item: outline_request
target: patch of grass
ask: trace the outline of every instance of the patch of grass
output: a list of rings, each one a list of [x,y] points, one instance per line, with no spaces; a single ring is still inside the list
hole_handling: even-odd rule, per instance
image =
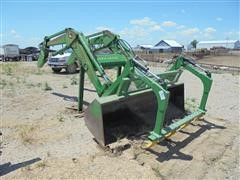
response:
[[[23,143],[23,144],[27,145],[28,144],[33,144],[35,140],[33,137],[33,132],[34,132],[36,128],[32,126],[22,126],[20,129],[20,131],[19,135]]]
[[[46,81],[43,86],[43,90],[45,91],[49,91],[52,90],[52,89],[48,83]]]
[[[238,72],[232,72],[232,74],[231,72],[232,76],[236,76],[240,75],[240,73]]]
[[[192,111],[191,112],[195,110],[196,110],[197,106],[198,108],[197,103],[195,98],[190,98],[192,99],[186,99],[185,105],[185,109],[188,111]]]
[[[47,162],[48,161],[44,160],[43,161],[37,164],[36,163],[36,168],[44,168],[48,167]]]
[[[8,75],[12,75],[12,68],[9,66],[7,66],[5,70],[5,73]]]
[[[22,82],[20,80],[21,78],[17,76],[16,79],[17,83],[18,83]]]
[[[23,78],[22,83],[25,84],[26,82],[26,77],[24,75]]]
[[[163,175],[160,173],[159,168],[153,167],[151,168],[156,176],[156,177],[160,177],[161,179],[165,179]]]
[[[14,83],[13,82],[9,82],[10,87],[11,86],[14,86]]]
[[[59,122],[64,122],[64,117],[61,115],[60,114],[57,118]]]
[[[7,81],[5,79],[1,79],[0,84],[0,89],[4,89],[5,87],[6,85],[7,87]]]
[[[27,83],[26,86],[29,88],[37,86],[33,83],[31,82],[30,82],[31,83]]]
[[[20,169],[23,169],[21,170],[32,171],[33,169],[31,165],[29,165],[27,166]]]
[[[78,83],[77,78],[75,76],[71,78],[71,85],[77,85]]]
[[[196,99],[195,98],[191,98],[191,102],[195,103],[196,101]]]
[[[47,152],[47,157],[50,157],[51,155],[51,153],[49,152]]]
[[[37,87],[41,87],[43,85],[41,83],[37,83]]]
[[[14,74],[14,71],[15,73],[18,66],[18,64],[16,63],[5,63],[1,65],[2,72],[1,70],[2,73],[7,75],[10,76]]]
[[[37,68],[37,71],[33,74],[38,75],[42,75],[43,74],[43,70],[42,70],[39,68]]]

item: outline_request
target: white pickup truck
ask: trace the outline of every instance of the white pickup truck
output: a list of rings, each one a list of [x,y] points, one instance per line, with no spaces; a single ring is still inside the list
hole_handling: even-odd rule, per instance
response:
[[[67,73],[74,74],[72,73],[76,73],[79,67],[78,63],[76,62],[72,63],[74,64],[67,65],[67,60],[71,54],[72,53],[64,53],[64,54],[53,56],[50,58],[49,58],[47,63],[52,69],[54,73],[58,73],[63,69],[65,69]]]

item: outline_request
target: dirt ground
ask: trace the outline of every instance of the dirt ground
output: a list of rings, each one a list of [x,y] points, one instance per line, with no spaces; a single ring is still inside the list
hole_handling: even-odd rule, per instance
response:
[[[226,56],[212,56],[206,57],[202,59],[201,58],[198,62],[202,63],[213,64],[213,65],[215,64],[219,65],[228,66],[240,67],[240,58],[239,54],[232,54],[234,55]]]
[[[91,134],[86,127],[83,118],[76,117],[78,113],[65,107],[76,105],[78,89],[78,74],[68,75],[64,73],[58,74],[53,74],[48,66],[38,70],[35,62],[0,63],[1,69],[0,86],[1,100],[0,104],[1,114],[1,121],[0,128],[2,133],[0,145],[1,150],[0,173],[1,179],[122,179],[239,179],[239,96],[239,74],[233,73],[213,73],[213,85],[207,107],[208,111],[204,118],[194,122],[173,136],[167,141],[163,141],[148,150],[140,149],[141,140],[133,139],[124,139],[115,144],[115,152],[104,151],[96,145]],[[186,97],[187,105],[194,108],[199,100],[199,95],[202,91],[201,83],[188,73],[184,73],[181,81],[186,82]],[[93,100],[96,94],[88,79],[85,90],[85,107]],[[161,71],[160,67],[154,67],[152,71]]]

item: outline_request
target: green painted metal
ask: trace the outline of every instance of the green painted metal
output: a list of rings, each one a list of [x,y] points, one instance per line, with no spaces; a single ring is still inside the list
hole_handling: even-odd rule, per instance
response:
[[[79,79],[79,87],[78,110],[83,111],[84,83],[84,75],[87,74],[99,97],[97,105],[91,105],[97,109],[91,109],[92,115],[97,117],[101,110],[99,103],[114,102],[122,98],[127,98],[136,94],[143,94],[147,91],[151,91],[155,94],[157,101],[157,111],[154,129],[150,132],[149,139],[152,140],[159,140],[167,134],[176,130],[182,125],[190,122],[196,118],[203,115],[206,111],[206,105],[209,93],[212,83],[211,74],[190,60],[180,56],[175,61],[166,71],[156,75],[150,71],[147,67],[141,64],[134,53],[125,41],[121,40],[119,36],[114,34],[109,31],[103,31],[87,36],[70,28],[64,30],[50,36],[46,36],[40,46],[41,51],[38,61],[38,67],[42,67],[46,63],[50,50],[51,46],[58,45],[64,45],[61,49],[53,53],[54,55],[62,53],[68,49],[72,49],[72,53],[67,62],[69,64],[79,61],[81,67]],[[163,126],[165,118],[166,110],[168,106],[170,94],[168,90],[168,87],[176,83],[181,75],[183,70],[187,70],[200,79],[203,84],[203,93],[198,110],[189,115],[166,127]],[[116,70],[116,79],[112,81],[105,71],[107,68],[112,68]],[[135,84],[136,89],[134,91],[129,89],[132,83]],[[103,51],[111,51],[107,53]]]
[[[162,139],[163,138],[168,134],[174,132],[179,129],[182,125],[185,125],[189,123],[195,119],[196,118],[198,118],[204,115],[206,111],[198,110],[194,112],[189,115],[184,117],[184,118],[179,120],[176,122],[165,128],[162,128],[160,133],[156,133],[155,131],[150,132],[149,139],[153,141],[157,141]]]
[[[85,74],[84,70],[85,71],[83,67],[81,65],[80,69],[79,78],[79,88],[78,103],[78,110],[79,112],[83,111],[83,101],[84,85],[84,78]]]
[[[104,68],[108,68],[119,67],[124,66],[126,64],[126,60],[125,56],[124,56],[120,54],[114,54],[116,53],[109,55],[97,55],[96,58],[97,56],[97,61],[99,61],[99,62]]]
[[[173,71],[169,71],[163,72],[160,74],[158,76],[166,81],[168,81],[168,83],[173,83],[177,82],[179,78],[181,75],[182,71],[180,70],[171,70]]]
[[[203,111],[206,111],[206,105],[208,97],[212,84],[211,73],[205,70],[206,71],[203,71],[198,68],[196,68],[197,64],[192,62],[187,59],[183,57],[179,57],[176,62],[176,63],[172,65],[169,69],[170,70],[186,69],[187,70],[200,79],[203,85],[203,92],[200,105],[199,104],[199,109]]]

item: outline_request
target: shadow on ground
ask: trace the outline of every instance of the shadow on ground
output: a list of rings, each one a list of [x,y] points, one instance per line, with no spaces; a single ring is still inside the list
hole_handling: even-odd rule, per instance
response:
[[[167,161],[173,159],[179,159],[187,161],[189,161],[193,159],[193,156],[182,153],[181,150],[183,148],[186,146],[205,132],[212,129],[225,129],[226,127],[218,125],[215,124],[205,120],[201,120],[201,122],[204,124],[195,124],[191,123],[192,126],[198,126],[199,128],[198,130],[192,133],[190,133],[183,130],[185,129],[178,131],[180,132],[188,135],[188,137],[182,141],[175,141],[168,139],[169,140],[164,140],[159,143],[160,146],[165,146],[169,149],[165,152],[159,152],[155,151],[152,149],[148,149],[148,151],[156,155],[159,162],[162,162]]]
[[[6,175],[7,174],[18,169],[32,164],[41,160],[40,158],[35,158],[33,159],[19,163],[15,164],[11,164],[11,162],[10,162],[0,165],[0,176]]]
[[[52,72],[53,74],[60,75],[67,75],[65,76],[71,75],[71,74],[64,70],[61,71],[56,73]],[[78,70],[74,73],[72,74],[77,74],[81,71]]]
[[[69,96],[61,93],[53,92],[54,93],[50,93],[52,94],[59,97],[62,97],[65,101],[78,102],[78,97],[74,96]],[[90,104],[89,102],[85,101],[83,101],[83,104],[87,106]],[[88,89],[83,89],[86,90],[96,92],[94,90]]]

